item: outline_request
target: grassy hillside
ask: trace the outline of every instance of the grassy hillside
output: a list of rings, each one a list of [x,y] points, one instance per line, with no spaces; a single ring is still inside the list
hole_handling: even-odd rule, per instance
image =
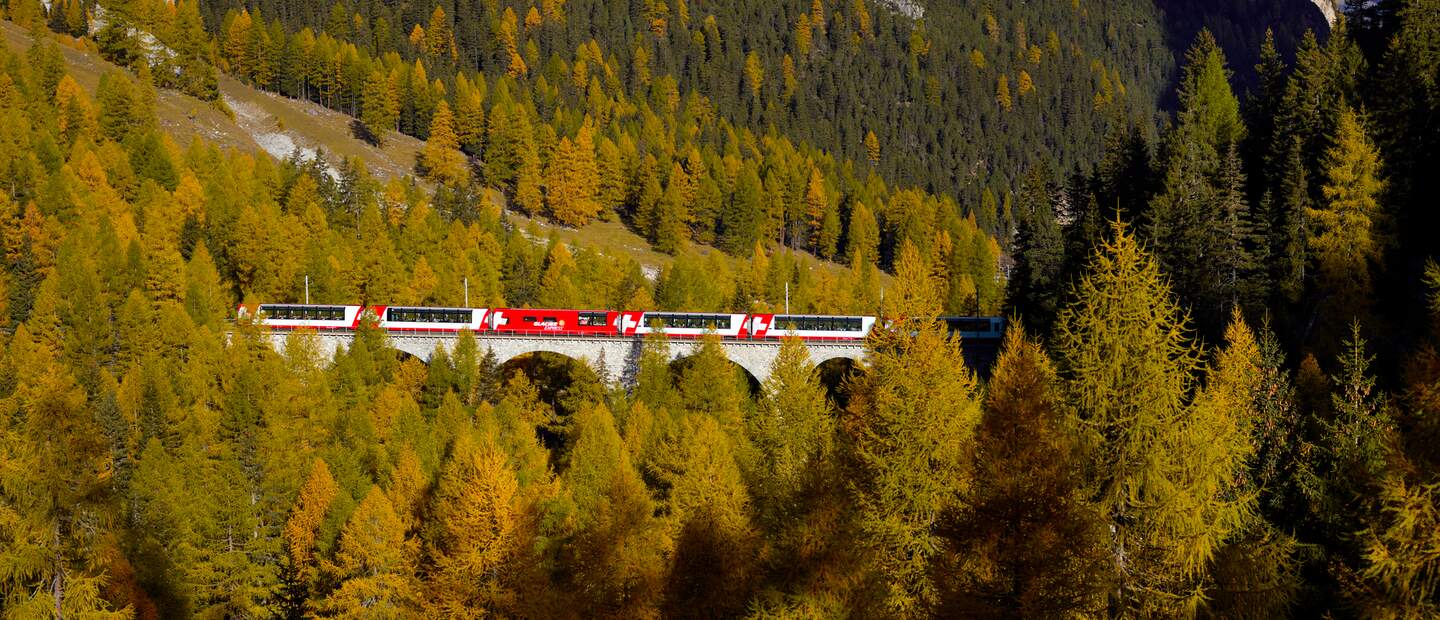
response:
[[[223,147],[253,152],[266,152],[278,158],[286,158],[297,148],[312,152],[322,149],[330,161],[353,157],[361,157],[376,177],[387,178],[404,174],[411,170],[420,141],[399,135],[380,149],[354,138],[347,129],[350,117],[304,101],[288,99],[253,89],[227,76],[220,78],[221,96],[233,114],[228,115],[215,106],[173,90],[159,89],[156,110],[161,127],[182,147],[197,136]],[[93,93],[104,71],[120,69],[92,51],[63,47],[68,72],[87,90]],[[0,26],[5,44],[13,51],[22,52],[33,43],[32,33],[5,20]]]

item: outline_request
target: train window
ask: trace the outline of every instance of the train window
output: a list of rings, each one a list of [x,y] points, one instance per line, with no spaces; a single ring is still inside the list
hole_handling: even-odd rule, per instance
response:
[[[261,305],[260,310],[269,318],[275,320],[334,321],[343,320],[345,311],[344,307],[303,306],[281,305]]]
[[[452,323],[469,323],[472,317],[471,311],[463,309],[398,308],[389,308],[386,312],[387,320],[394,322]]]
[[[534,316],[526,316],[521,320],[526,323],[534,323],[539,319]]]
[[[838,331],[857,332],[862,331],[863,327],[861,319],[852,317],[817,317],[785,316],[775,317],[775,327],[780,331]]]
[[[591,312],[583,312],[579,314],[578,323],[581,326],[601,327],[605,326],[607,317],[605,313]]]

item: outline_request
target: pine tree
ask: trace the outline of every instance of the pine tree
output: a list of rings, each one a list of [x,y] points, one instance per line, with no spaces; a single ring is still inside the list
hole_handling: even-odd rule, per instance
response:
[[[1224,54],[1208,31],[1203,29],[1188,52],[1179,92],[1181,108],[1177,126],[1166,139],[1163,189],[1150,203],[1146,230],[1161,264],[1174,279],[1176,294],[1196,308],[1203,333],[1218,332],[1225,304],[1233,302],[1233,288],[1227,286],[1227,272],[1239,271],[1225,266],[1227,262],[1245,263],[1244,257],[1227,254],[1234,244],[1226,245],[1224,217],[1239,211],[1238,205],[1226,205],[1226,196],[1232,194],[1226,187],[1223,158],[1244,134],[1244,127],[1239,118],[1238,103],[1230,88]],[[1230,185],[1244,185],[1237,166],[1230,176]]]
[[[1272,273],[1277,295],[1281,300],[1291,303],[1297,302],[1303,293],[1307,275],[1309,231],[1307,217],[1311,205],[1305,167],[1302,157],[1300,138],[1288,139],[1285,160],[1281,169],[1277,193],[1268,197],[1270,201]]]
[[[1329,403],[1330,415],[1319,420],[1314,443],[1309,449],[1317,451],[1312,457],[1301,461],[1298,474],[1306,502],[1306,533],[1319,536],[1320,540],[1346,558],[1353,551],[1351,535],[1361,518],[1363,498],[1376,496],[1387,473],[1397,445],[1396,430],[1388,396],[1377,387],[1377,380],[1370,368],[1374,358],[1368,352],[1358,323],[1353,323],[1340,360],[1340,371],[1332,380],[1334,388]]]
[[[1019,200],[1015,242],[1012,251],[1015,261],[1006,296],[1010,311],[1016,314],[1036,330],[1047,330],[1052,323],[1059,307],[1061,280],[1065,257],[1065,247],[1044,178],[1037,171],[1031,173],[1027,178]]]

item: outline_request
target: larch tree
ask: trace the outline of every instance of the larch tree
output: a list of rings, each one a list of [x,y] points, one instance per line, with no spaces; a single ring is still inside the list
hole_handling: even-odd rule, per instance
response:
[[[841,428],[853,472],[849,487],[856,507],[859,531],[872,557],[868,567],[874,585],[866,607],[875,606],[867,613],[916,618],[931,612],[938,601],[938,589],[928,570],[941,542],[938,532],[940,515],[962,503],[971,489],[974,434],[981,415],[976,377],[965,365],[958,337],[950,336],[941,324],[916,312],[899,326],[871,335],[866,370],[851,383],[850,400]]]
[[[537,300],[541,307],[567,308],[580,306],[580,292],[575,281],[577,265],[565,242],[555,240],[547,257],[545,269],[540,280],[541,289]]]
[[[938,316],[941,311],[941,300],[940,283],[936,282],[929,266],[917,247],[907,238],[901,245],[895,263],[895,283],[892,294],[885,302],[887,307],[883,309],[888,316],[922,320]]]
[[[758,56],[755,51],[750,51],[746,56],[744,68],[744,72],[748,89],[755,100],[759,99],[762,86],[764,82],[764,68]]]
[[[872,129],[866,133],[864,140],[864,146],[867,159],[873,167],[879,164],[881,153],[881,146],[878,138]]]
[[[546,203],[551,217],[564,225],[578,227],[588,223],[599,214],[601,207],[599,200],[600,182],[591,130],[588,123],[580,129],[573,144],[568,138],[562,137],[546,167],[545,176]]]
[[[1199,349],[1188,339],[1186,321],[1156,263],[1123,225],[1117,223],[1111,239],[1096,249],[1088,273],[1074,288],[1075,303],[1061,312],[1055,337],[1066,395],[1089,455],[1085,464],[1087,491],[1113,529],[1110,549],[1121,569],[1119,587],[1112,594],[1111,606],[1137,615],[1193,613],[1203,601],[1208,566],[1215,552],[1243,520],[1242,507],[1220,493],[1230,472],[1204,469],[1212,465],[1244,462],[1229,450],[1251,451],[1244,442],[1207,444],[1205,433],[1226,428],[1227,420],[1218,413],[1190,403],[1199,361]]]
[[[399,102],[393,81],[382,71],[377,69],[371,72],[365,86],[360,119],[365,128],[370,134],[376,144],[382,144],[386,132],[395,129],[399,116]]]
[[[326,461],[316,458],[306,481],[302,486],[295,507],[282,530],[293,568],[304,575],[312,565],[317,531],[325,518],[327,511],[339,492],[339,488],[332,476]]]
[[[459,150],[458,139],[454,130],[454,119],[448,103],[442,100],[437,106],[431,120],[429,136],[419,156],[420,166],[428,178],[439,183],[454,186],[462,185],[468,178],[467,164],[463,155]]]
[[[104,582],[103,574],[94,570],[99,552],[93,531],[107,531],[111,517],[102,505],[113,462],[96,419],[86,412],[86,395],[58,356],[58,334],[41,324],[55,322],[53,297],[42,291],[30,321],[16,330],[6,347],[5,364],[14,370],[15,388],[3,402],[4,424],[0,424],[0,503],[0,558],[8,570],[0,571],[0,603],[17,616],[128,618],[128,612],[113,612],[99,594]]]
[[[1385,216],[1380,200],[1385,188],[1379,151],[1369,138],[1358,114],[1349,107],[1342,109],[1337,124],[1334,145],[1326,152],[1323,164],[1324,178],[1321,190],[1325,203],[1305,210],[1309,228],[1309,248],[1313,253],[1320,289],[1330,296],[1323,305],[1321,333],[1338,338],[1353,319],[1367,320],[1372,291],[1371,266],[1380,259],[1384,245],[1381,237]]]
[[[650,494],[633,465],[617,430],[611,413],[603,404],[584,405],[571,419],[574,442],[568,455],[568,466],[561,478],[578,508],[574,534],[566,541],[561,554],[568,567],[567,586],[574,588],[576,611],[588,617],[634,617],[655,615],[663,589],[666,559],[672,544],[661,522],[656,518]]]
[[[752,485],[759,513],[766,526],[777,528],[796,516],[797,499],[807,486],[816,480],[817,468],[823,467],[834,454],[836,427],[831,403],[812,363],[809,352],[803,341],[796,337],[785,337],[769,376],[763,384],[760,405],[747,419],[747,433],[758,454],[756,468],[760,478]]]
[[[389,499],[379,486],[372,485],[342,530],[333,566],[327,567],[339,583],[338,587],[316,605],[317,616],[326,617],[354,617],[358,616],[392,618],[408,617],[418,611],[418,593],[404,531],[404,525],[394,511]]]
[[[725,615],[738,613],[746,607],[757,574],[756,561],[760,545],[758,533],[750,523],[750,498],[739,466],[734,442],[720,421],[711,416],[690,414],[682,419],[673,447],[678,473],[670,490],[668,506],[675,547],[666,587],[666,613],[672,616],[697,608],[706,608]]]
[[[455,442],[450,460],[442,472],[430,503],[429,519],[433,528],[429,543],[434,566],[428,585],[430,595],[427,604],[437,613],[452,617],[460,617],[501,613],[516,604],[506,582],[514,567],[507,568],[515,553],[524,548],[518,534],[521,527],[519,484],[504,452],[482,431],[476,439],[464,434]]]
[[[1109,533],[1099,511],[1085,496],[1081,465],[1084,451],[1068,424],[1057,372],[1039,343],[1027,336],[1023,327],[1011,326],[991,376],[974,452],[975,488],[968,505],[950,507],[940,531],[945,543],[934,573],[942,596],[938,615],[950,617],[1057,617],[1104,614],[1107,591],[1113,587],[1117,575],[1108,547]]]
[[[1216,614],[1262,612],[1266,615],[1284,615],[1294,593],[1294,540],[1264,520],[1260,513],[1261,481],[1254,475],[1264,425],[1272,421],[1266,414],[1268,393],[1273,386],[1260,343],[1244,321],[1239,307],[1234,307],[1225,334],[1225,346],[1219,350],[1196,400],[1190,455],[1201,463],[1189,476],[1191,486],[1206,495],[1227,501],[1204,515],[1203,521],[1231,529],[1232,533],[1215,552],[1211,562],[1207,609]]]

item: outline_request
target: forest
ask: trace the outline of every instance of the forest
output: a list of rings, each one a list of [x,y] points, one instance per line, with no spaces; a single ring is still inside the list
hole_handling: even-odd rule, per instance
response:
[[[2,16],[32,33],[34,44],[0,54],[0,617],[9,618],[533,617],[537,618],[1288,617],[1423,618],[1440,616],[1440,249],[1433,199],[1440,155],[1440,0],[1382,0],[1348,12],[1328,33],[1266,35],[1242,68],[1206,28],[1172,50],[1150,3],[1000,2],[974,11],[915,2],[502,1],[415,3],[7,0]],[[808,312],[886,315],[862,362],[835,372],[814,367],[801,340],[786,340],[767,380],[755,383],[707,337],[696,354],[671,364],[665,336],[647,336],[632,385],[601,364],[542,354],[502,364],[469,333],[426,363],[394,352],[384,332],[362,323],[351,347],[328,357],[306,333],[278,353],[261,327],[236,316],[237,305],[303,300],[326,303],[506,306]],[[223,110],[219,76],[351,114],[353,131],[382,146],[396,131],[425,139],[412,175],[377,179],[359,158],[276,158],[172,139],[155,101],[167,88]],[[619,221],[673,258],[653,274],[634,258],[518,225],[517,212],[580,230],[595,219]],[[967,368],[964,342],[934,319],[949,314],[1010,316],[1002,352],[991,368]],[[113,62],[92,90],[68,73],[63,48]]]

